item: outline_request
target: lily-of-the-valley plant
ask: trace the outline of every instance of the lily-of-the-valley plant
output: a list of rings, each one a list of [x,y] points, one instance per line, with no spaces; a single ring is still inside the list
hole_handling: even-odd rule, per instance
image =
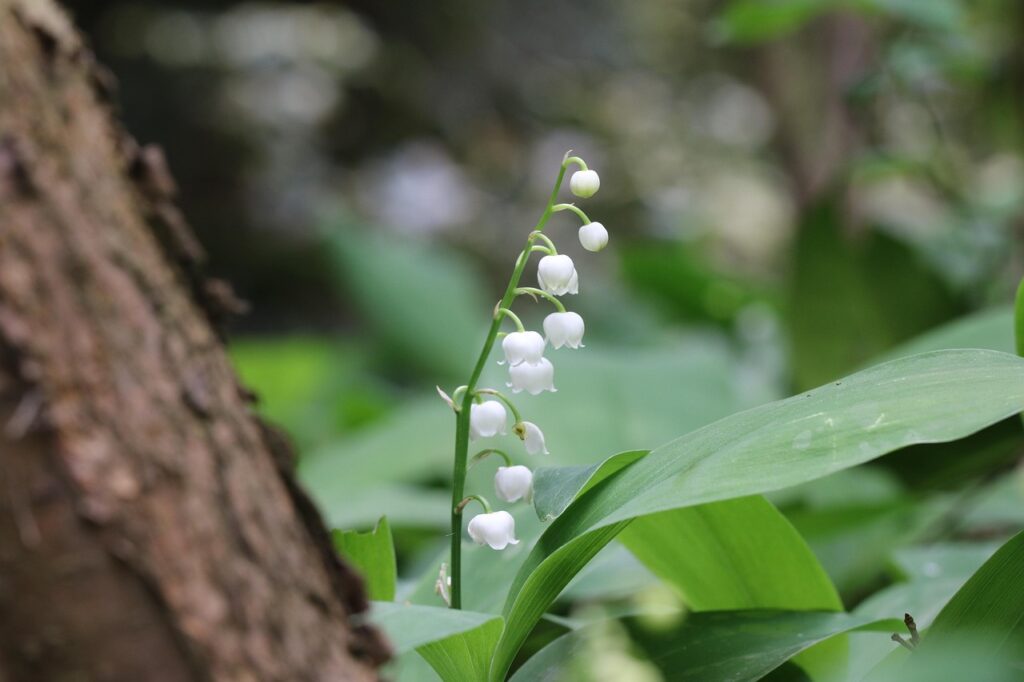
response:
[[[565,154],[553,190],[540,219],[527,236],[501,300],[495,306],[489,332],[468,383],[448,394],[438,387],[438,392],[456,414],[454,465],[453,469],[450,562],[442,565],[435,591],[453,608],[461,608],[463,512],[474,501],[484,510],[471,519],[465,529],[473,541],[499,551],[517,543],[514,517],[506,510],[493,511],[490,503],[482,494],[465,494],[467,466],[493,455],[505,461],[493,477],[496,498],[510,504],[532,500],[533,472],[527,464],[517,463],[518,457],[499,449],[486,448],[469,457],[470,444],[507,433],[511,414],[513,433],[519,438],[528,457],[549,454],[541,425],[524,419],[517,405],[500,389],[477,386],[498,337],[508,375],[506,386],[512,394],[536,395],[546,391],[555,392],[555,365],[544,353],[549,348],[583,349],[584,320],[578,313],[567,310],[559,297],[579,293],[579,274],[571,257],[559,253],[555,244],[543,231],[553,214],[569,210],[583,222],[577,233],[582,247],[591,252],[601,251],[608,243],[608,232],[602,223],[591,221],[585,212],[572,203],[556,203],[567,169],[578,166],[569,181],[570,191],[578,197],[589,198],[599,190],[600,179],[596,171],[589,169],[581,158]],[[552,305],[555,309],[543,320],[543,334],[525,328],[519,316],[511,308],[523,296]],[[520,286],[520,281],[534,253],[541,254],[536,267],[537,287]],[[513,324],[513,330],[501,331],[502,324]]]

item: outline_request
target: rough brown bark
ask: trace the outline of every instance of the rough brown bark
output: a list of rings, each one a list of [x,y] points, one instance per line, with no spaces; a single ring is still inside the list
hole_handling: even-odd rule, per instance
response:
[[[361,583],[334,555],[318,514],[291,479],[288,443],[254,417],[214,328],[238,306],[226,286],[202,276],[202,253],[172,201],[173,185],[156,148],[140,148],[113,122],[107,102],[110,83],[64,15],[47,0],[0,0],[0,681],[47,680],[370,680],[388,651],[375,632],[349,621],[367,607]]]

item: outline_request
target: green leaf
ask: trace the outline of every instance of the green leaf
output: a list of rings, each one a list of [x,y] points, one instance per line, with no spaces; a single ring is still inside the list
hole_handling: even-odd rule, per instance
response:
[[[478,613],[470,611],[428,606],[401,604],[389,602],[373,602],[369,615],[369,621],[384,632],[390,641],[396,654],[406,653],[427,644],[476,629],[496,621],[500,623],[501,619],[493,614]]]
[[[445,682],[460,682],[486,679],[491,661],[491,656],[500,636],[503,624],[501,618],[494,618],[477,627],[419,647],[417,651],[434,669]]]
[[[533,479],[534,491],[533,503],[538,517],[543,521],[549,521],[557,517],[577,497],[604,479],[646,455],[648,451],[638,450],[618,453],[598,464],[589,466],[555,467],[541,467],[535,470]]]
[[[842,603],[830,579],[808,546],[786,518],[769,502],[759,495],[667,511],[635,519],[618,538],[654,573],[681,592],[687,604],[696,611],[758,608],[842,611]],[[816,651],[800,663],[807,669],[823,674],[834,665],[840,665],[846,654],[845,642],[836,641],[830,650]]]
[[[387,518],[382,517],[375,528],[370,532],[347,531],[334,531],[332,535],[335,549],[362,574],[368,595],[371,600],[388,602],[394,599],[397,569],[393,540]]]
[[[328,231],[328,242],[338,263],[338,275],[390,353],[390,357],[399,362],[414,363],[413,368],[431,377],[453,379],[467,375],[485,334],[484,323],[490,318],[492,303],[488,303],[482,278],[465,258],[459,258],[454,251],[434,248],[426,242],[410,236],[398,237],[377,229],[359,229],[347,226]]]
[[[505,607],[506,626],[491,672],[492,679],[501,678],[531,627],[576,572],[634,518],[667,510],[769,491],[815,479],[915,443],[945,441],[960,438],[1024,409],[1024,360],[1001,353],[977,350],[929,353],[884,364],[804,394],[733,415],[653,450],[649,455],[608,478],[574,501],[540,538],[517,575]]]
[[[763,497],[753,496],[661,512],[638,518],[618,538],[658,577],[679,589],[688,605],[697,611],[743,609],[842,610],[842,603],[831,581],[808,546],[785,517]]]
[[[1024,660],[1024,531],[1010,539],[977,570],[946,604],[936,617],[911,657],[895,651],[873,669],[866,679],[876,682],[884,681],[945,679],[1018,680]],[[951,563],[955,566],[964,559],[963,555]]]
[[[646,624],[640,616],[622,620],[649,660],[655,664],[674,682],[721,680],[742,681],[759,679],[807,648],[841,633],[862,629],[888,629],[899,625],[898,621],[877,621],[873,618],[840,613],[747,610],[743,611],[712,611],[688,614],[678,625],[668,627]],[[526,682],[534,680],[563,680],[574,663],[589,656],[594,649],[593,640],[599,637],[605,624],[598,623],[560,637],[525,663],[512,678],[512,682]]]
[[[936,618],[919,648],[923,656],[955,643],[962,635],[976,635],[992,655],[1009,652],[1016,657],[1024,653],[1024,531],[1008,541],[974,574],[949,602]]]

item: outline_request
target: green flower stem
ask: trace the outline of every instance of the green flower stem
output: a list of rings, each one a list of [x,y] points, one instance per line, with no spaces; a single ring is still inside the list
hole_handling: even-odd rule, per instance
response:
[[[524,332],[525,328],[519,317],[509,309],[506,307],[502,307],[497,310],[496,317],[499,321],[503,317],[507,317],[515,323],[518,332]]]
[[[588,224],[592,222],[586,214],[585,212],[574,204],[558,204],[553,207],[553,211],[559,211],[568,210],[574,212],[581,220],[584,224]]]
[[[470,502],[475,501],[479,502],[482,506],[485,513],[492,513],[491,507],[487,500],[481,496],[473,494],[475,495],[470,495],[461,500],[455,507],[455,511],[461,514],[462,511]]]
[[[589,169],[588,168],[585,162],[580,157],[572,156],[567,156],[563,162],[563,168],[565,168],[572,164],[575,164],[579,166],[581,170],[585,171]]]
[[[557,248],[551,239],[538,230],[533,232],[530,236],[535,239],[539,239],[547,245],[549,255],[557,255]],[[533,250],[540,250],[544,247],[535,246]],[[553,207],[551,211],[557,210],[557,207]]]
[[[546,291],[532,287],[520,287],[515,290],[516,295],[526,295],[539,296],[544,298],[551,302],[556,308],[560,312],[564,313],[566,310],[563,304],[558,298]]]
[[[480,389],[475,392],[479,395],[491,395],[496,397],[504,403],[509,409],[511,411],[516,423],[518,423],[522,421],[521,415],[513,403],[503,394],[499,391],[494,389]]]
[[[470,462],[470,467],[475,463],[482,460],[492,454],[500,456],[504,461],[506,466],[512,467],[513,463],[510,456],[502,450],[496,449],[485,449],[474,455]]]
[[[494,345],[501,322],[500,316],[494,318],[467,386],[467,390],[463,396],[462,407],[456,414],[456,431],[453,472],[451,531],[451,608],[461,609],[461,568],[462,510],[457,507],[464,495],[468,453],[470,408],[477,384]],[[535,236],[531,235],[517,261],[515,267],[499,306],[508,309],[515,297],[515,292],[534,245]],[[553,209],[570,159],[566,157],[560,168],[548,202],[533,231],[541,232],[553,213]]]

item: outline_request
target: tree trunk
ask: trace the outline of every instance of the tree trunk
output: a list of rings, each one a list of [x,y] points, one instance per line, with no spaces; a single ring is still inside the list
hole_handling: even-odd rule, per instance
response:
[[[0,0],[0,681],[371,680],[388,649],[374,630],[351,621],[367,607],[360,579],[337,560],[318,514],[292,480],[289,444],[251,413],[249,393],[239,386],[215,328],[238,306],[225,285],[202,276],[203,254],[171,200],[175,189],[157,148],[140,148],[113,122],[108,102],[110,82],[63,13],[48,0]]]

